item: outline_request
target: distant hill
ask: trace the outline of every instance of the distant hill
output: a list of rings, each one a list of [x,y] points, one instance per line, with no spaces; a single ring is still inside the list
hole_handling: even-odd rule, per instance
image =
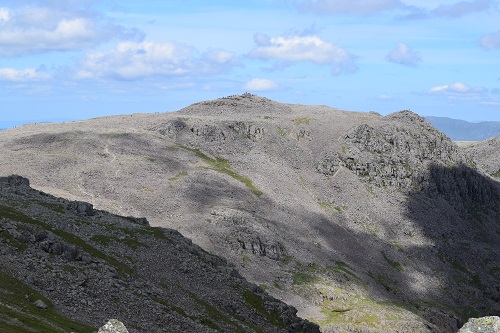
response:
[[[444,133],[453,140],[458,141],[482,141],[492,137],[500,135],[500,121],[488,121],[476,123],[467,122],[467,121],[443,117],[428,116],[424,118],[436,128]]]

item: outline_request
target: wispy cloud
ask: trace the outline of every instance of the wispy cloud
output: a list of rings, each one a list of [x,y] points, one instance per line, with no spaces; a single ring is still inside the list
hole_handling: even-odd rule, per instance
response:
[[[104,16],[89,10],[72,10],[66,7],[43,7],[28,6],[17,8],[0,8],[0,56],[8,57],[59,51],[77,50],[92,47],[115,38],[141,40],[144,34],[136,29],[129,29],[106,20]]]
[[[117,44],[113,50],[102,52],[90,52],[79,62],[76,74],[77,78],[84,79],[103,79],[136,80],[154,77],[175,77],[191,75],[209,75],[223,72],[239,64],[233,53],[222,50],[211,50],[199,56],[195,48],[181,44],[171,43],[143,42],[139,43],[131,42],[122,42]]]
[[[343,14],[357,16],[363,16],[376,14],[381,12],[392,11],[407,12],[404,18],[419,19],[435,17],[444,17],[455,18],[465,16],[477,12],[487,11],[494,7],[496,1],[492,0],[482,0],[462,1],[451,4],[441,4],[432,9],[411,5],[407,1],[395,0],[290,0],[301,12],[308,13],[313,13],[323,15],[328,15]]]
[[[45,71],[36,69],[24,69],[20,70],[12,68],[0,68],[0,81],[19,82],[24,82],[41,81],[50,79],[51,75]]]
[[[406,44],[400,42],[396,47],[387,54],[386,59],[391,62],[407,66],[414,67],[418,65],[422,60],[419,54]]]
[[[293,63],[306,61],[321,65],[328,65],[332,67],[332,75],[339,75],[345,73],[351,73],[356,71],[357,67],[355,63],[356,57],[344,49],[334,44],[327,42],[316,36],[301,36],[297,35],[273,37],[263,34],[256,34],[254,38],[257,45],[257,47],[250,51],[249,55],[253,58],[267,60],[277,60],[278,62]]]
[[[260,78],[254,78],[246,83],[244,87],[244,89],[251,91],[270,91],[275,90],[279,88],[279,85],[275,82],[271,80]]]
[[[428,9],[415,6],[407,6],[410,12],[410,13],[404,16],[404,18],[411,19],[445,18],[460,18],[475,13],[487,11],[495,7],[495,0],[473,0],[471,1],[462,1],[451,4],[442,4],[432,9]]]
[[[431,11],[430,14],[437,17],[461,17],[472,13],[486,11],[493,7],[495,1],[491,0],[475,0],[471,1],[464,1],[458,2],[454,4],[448,5],[440,5],[436,8]]]
[[[500,48],[500,30],[497,31],[491,34],[487,35],[480,39],[480,42],[479,40],[481,46],[487,49],[491,49]]]
[[[302,0],[300,1],[296,1],[295,3],[299,10],[303,12],[310,12],[320,14],[339,14],[362,15],[368,15],[383,11],[391,10],[405,7],[401,1],[397,0]]]

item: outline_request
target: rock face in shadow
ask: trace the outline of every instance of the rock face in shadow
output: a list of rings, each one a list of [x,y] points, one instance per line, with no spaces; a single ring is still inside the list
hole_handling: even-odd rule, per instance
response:
[[[349,112],[323,106],[308,106],[278,103],[262,97],[247,94],[198,103],[174,113],[117,116],[72,123],[31,125],[0,132],[0,173],[17,173],[30,178],[33,187],[72,200],[63,207],[63,213],[97,221],[101,208],[125,216],[145,216],[147,221],[127,219],[135,228],[144,228],[147,223],[177,230],[205,250],[223,257],[247,279],[275,297],[297,308],[298,314],[319,324],[323,332],[403,333],[418,332],[455,333],[469,317],[492,315],[498,312],[498,290],[500,246],[499,182],[484,172],[482,154],[473,155],[459,147],[423,119],[410,111],[402,111],[383,117],[377,114]],[[84,258],[82,252],[74,251],[65,243],[47,238],[43,246],[53,255]],[[123,243],[142,248],[120,230],[109,243],[114,247]],[[179,270],[185,274],[195,273],[189,263],[179,262]],[[88,202],[93,206],[79,206],[78,202]],[[137,242],[147,243],[146,235]],[[147,272],[152,276],[156,267]]]
[[[165,331],[188,332],[319,332],[318,326],[295,316],[295,309],[269,296],[256,286],[249,283],[225,260],[204,251],[174,230],[150,227],[133,219],[110,214],[106,212],[92,209],[92,205],[82,202],[72,202],[37,191],[29,187],[27,179],[17,176],[0,178],[0,278],[2,282],[0,292],[0,329],[6,332],[52,332],[55,326],[65,331],[92,332],[97,324],[113,316],[128,324],[129,331],[118,321],[109,322],[98,332],[161,332]],[[15,318],[31,318],[22,321]]]

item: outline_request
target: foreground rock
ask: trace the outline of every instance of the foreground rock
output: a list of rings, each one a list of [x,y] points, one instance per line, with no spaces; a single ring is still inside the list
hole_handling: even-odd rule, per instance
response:
[[[295,309],[269,296],[258,287],[247,282],[226,260],[208,253],[174,230],[149,227],[145,220],[119,216],[95,209],[88,203],[70,201],[49,195],[31,188],[27,179],[18,176],[0,177],[0,332],[28,332],[51,333],[55,331],[86,333],[95,332],[94,325],[113,317],[122,319],[129,327],[129,333],[182,332],[304,332],[319,333],[318,326],[296,316]],[[127,332],[123,325],[116,321],[111,321],[98,332]]]
[[[494,316],[488,316],[490,317],[476,318],[472,318],[460,329],[458,333],[500,333],[500,317]]]
[[[123,323],[115,319],[110,319],[106,324],[99,329],[98,333],[129,333],[127,329]]]
[[[145,216],[152,225],[172,228],[187,236],[206,251],[224,257],[247,279],[275,297],[297,308],[301,317],[308,318],[320,324],[323,332],[404,333],[456,333],[467,317],[497,315],[500,311],[500,268],[497,260],[500,256],[500,186],[493,176],[500,169],[493,158],[483,165],[479,160],[484,154],[469,155],[418,115],[408,111],[396,112],[387,116],[371,113],[348,112],[328,107],[285,104],[246,94],[197,103],[177,112],[118,116],[71,123],[28,125],[0,132],[0,172],[4,174],[18,173],[32,179],[35,188],[125,216]],[[126,245],[142,247],[121,231],[110,235],[109,248]],[[75,254],[71,249],[49,240],[42,245],[49,255],[59,253],[71,257]],[[75,203],[66,208],[76,216],[99,220],[90,207]],[[179,262],[179,270],[190,276],[201,269],[186,262]],[[142,237],[140,243],[149,244]],[[103,243],[109,240],[96,238]]]

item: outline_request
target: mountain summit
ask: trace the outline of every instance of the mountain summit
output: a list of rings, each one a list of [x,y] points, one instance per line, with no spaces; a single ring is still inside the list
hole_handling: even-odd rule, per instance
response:
[[[97,208],[128,216],[145,216],[152,225],[175,229],[208,252],[225,257],[246,278],[277,298],[297,308],[298,314],[319,324],[323,332],[455,332],[471,316],[496,314],[500,309],[499,268],[496,258],[500,257],[500,182],[477,168],[477,160],[422,118],[409,111],[397,112],[384,117],[376,113],[350,112],[328,107],[278,103],[258,96],[246,94],[193,104],[177,112],[106,117],[71,123],[29,125],[0,132],[0,172],[6,175],[16,173],[31,179],[34,188],[73,200],[88,201]]]

